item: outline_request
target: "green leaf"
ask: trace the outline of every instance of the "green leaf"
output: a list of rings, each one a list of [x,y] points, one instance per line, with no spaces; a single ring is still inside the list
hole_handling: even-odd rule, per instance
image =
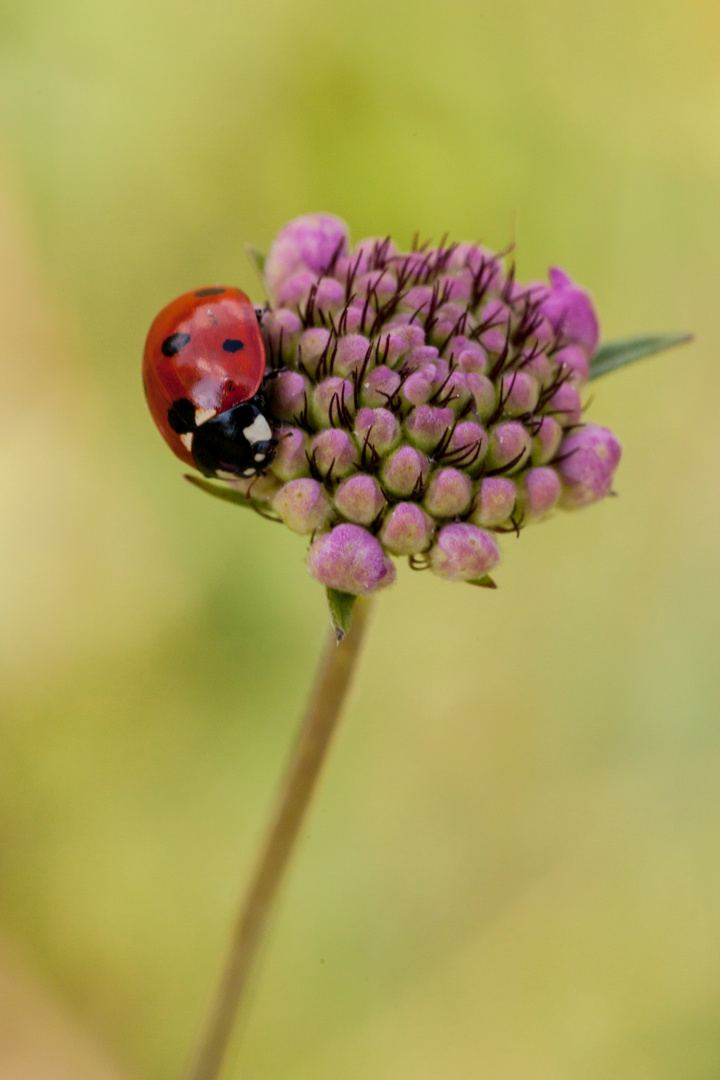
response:
[[[334,628],[338,644],[342,641],[350,629],[352,616],[352,612],[356,596],[327,587],[326,592],[331,621]]]
[[[253,245],[245,244],[245,250],[249,259],[261,280],[263,280],[265,263],[267,256],[261,251]]]
[[[273,521],[279,520],[273,513],[268,510],[266,504],[262,504],[250,498],[244,493],[229,487],[216,485],[205,479],[188,474],[184,474],[186,480],[203,491],[223,501],[229,502],[241,507],[253,510],[263,517]]]
[[[470,580],[466,583],[479,587],[493,589],[497,589],[497,585],[493,579],[488,575],[485,575],[479,579]]]
[[[675,334],[669,335],[640,337],[604,343],[592,359],[590,366],[590,380],[595,379],[630,363],[693,340],[693,334]]]

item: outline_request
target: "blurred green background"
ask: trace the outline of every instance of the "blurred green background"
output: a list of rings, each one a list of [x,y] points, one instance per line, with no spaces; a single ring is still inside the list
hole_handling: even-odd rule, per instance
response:
[[[0,15],[0,313],[2,512],[0,788],[0,1076],[13,1080],[94,1077],[174,1079],[182,1074],[327,625],[322,593],[304,572],[302,539],[193,491],[151,425],[140,390],[139,356],[150,319],[176,293],[222,280],[262,297],[242,244],[266,246],[287,218],[312,210],[335,211],[360,235],[478,239],[498,248],[515,238],[521,279],[559,262],[595,294],[606,337],[693,329],[698,343],[596,382],[591,418],[616,429],[626,447],[615,500],[507,539],[495,594],[400,570],[398,585],[381,597],[358,682],[266,949],[240,1051],[236,1046],[226,1076],[268,1080],[715,1080],[720,1073],[719,516],[720,10],[714,0],[446,0],[377,0],[344,6],[324,1],[43,0],[3,5]],[[67,1036],[53,1042],[50,1012]]]

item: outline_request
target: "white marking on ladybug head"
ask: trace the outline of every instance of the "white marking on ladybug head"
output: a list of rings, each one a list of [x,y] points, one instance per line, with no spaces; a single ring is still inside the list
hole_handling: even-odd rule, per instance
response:
[[[257,462],[262,462],[266,459],[266,455],[262,453],[259,453],[254,455],[254,460]]]
[[[252,445],[258,442],[266,441],[272,439],[272,432],[267,420],[262,414],[259,414],[250,425],[243,430],[243,434],[249,443]]]
[[[188,432],[180,435],[180,439],[183,444],[188,452],[192,451],[193,437],[193,432]]]
[[[195,420],[196,426],[200,426],[211,418],[216,415],[216,410],[200,408],[195,408]]]
[[[216,470],[215,473],[216,477],[221,479],[228,480],[232,480],[237,478],[237,474],[228,471],[222,470]]]
[[[242,476],[247,478],[252,477],[257,475],[255,469],[250,468],[243,471]]]

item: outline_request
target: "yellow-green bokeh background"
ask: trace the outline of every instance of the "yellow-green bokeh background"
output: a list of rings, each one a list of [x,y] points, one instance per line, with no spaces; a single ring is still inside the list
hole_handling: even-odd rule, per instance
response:
[[[615,500],[509,538],[494,595],[406,572],[380,602],[354,696],[281,905],[229,1080],[714,1080],[720,1073],[719,517],[720,10],[714,0],[446,0],[377,0],[345,6],[323,0],[96,0],[14,0],[0,12],[0,332],[2,504],[0,792],[0,1077],[83,1078],[51,1047],[35,1073],[25,1059],[57,1000],[72,1031],[89,1031],[106,1058],[86,1075],[149,1078],[179,1078],[314,666],[326,622],[322,593],[304,572],[302,539],[192,491],[150,424],[140,390],[139,355],[150,318],[175,293],[221,279],[261,296],[242,244],[265,246],[288,217],[319,208],[343,215],[356,236],[390,233],[403,245],[414,233],[516,245],[521,278],[559,262],[595,294],[606,337],[691,329],[698,343],[595,383],[591,417],[616,429],[626,449]],[[13,986],[34,979],[25,1007]]]

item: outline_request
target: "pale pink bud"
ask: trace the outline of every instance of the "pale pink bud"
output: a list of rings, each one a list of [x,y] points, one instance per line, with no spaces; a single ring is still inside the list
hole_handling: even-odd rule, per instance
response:
[[[432,474],[424,499],[424,505],[429,514],[437,518],[446,518],[459,516],[465,512],[469,507],[472,495],[472,486],[468,475],[453,468],[441,468]]]
[[[611,490],[614,474],[621,457],[622,449],[620,443],[610,430],[596,425],[588,425],[564,438],[560,448],[559,470],[564,489],[561,499],[562,508],[572,509],[588,505],[608,495]]]
[[[342,376],[348,376],[354,371],[362,367],[368,355],[370,344],[369,339],[364,335],[353,333],[341,337],[338,342],[334,362],[334,372]]]
[[[330,331],[323,327],[312,327],[301,335],[299,347],[300,358],[304,367],[311,373],[315,372],[320,361],[329,356],[331,346],[331,336]]]
[[[500,555],[497,544],[490,534],[473,525],[465,523],[451,523],[442,528],[430,553],[431,568],[438,575],[452,581],[472,581],[481,579],[499,563]]]
[[[401,447],[385,460],[382,470],[382,481],[386,489],[393,495],[405,498],[417,492],[424,484],[429,471],[429,464],[427,458],[415,448],[406,445]]]
[[[485,477],[480,483],[477,493],[477,504],[470,520],[477,525],[489,527],[499,526],[508,521],[515,508],[517,497],[517,490],[515,482],[506,477]]]
[[[363,382],[360,397],[363,405],[373,408],[379,406],[386,406],[394,396],[401,383],[401,377],[397,372],[386,366],[382,365],[369,371]]]
[[[509,421],[498,424],[489,432],[489,446],[487,458],[489,467],[494,470],[506,470],[510,473],[517,471],[524,465],[529,455],[531,440],[531,436],[522,424],[516,421]]]
[[[556,470],[548,466],[543,466],[529,469],[523,478],[522,502],[523,508],[526,515],[533,518],[540,517],[549,512],[558,502],[561,492],[561,483]]]
[[[556,418],[545,415],[535,429],[532,439],[532,448],[531,455],[533,464],[542,465],[552,461],[557,453],[563,437],[563,429]]]
[[[426,452],[432,452],[454,423],[454,414],[450,408],[439,408],[428,405],[420,405],[411,412],[404,423],[410,442],[420,449]]]
[[[311,440],[310,451],[311,467],[315,469],[320,476],[327,478],[329,474],[334,479],[345,476],[353,469],[357,462],[357,454],[352,439],[346,431],[338,428],[331,428],[320,432]]]
[[[576,424],[580,421],[582,414],[582,403],[579,391],[572,382],[564,382],[548,401],[548,409],[564,427]]]
[[[331,376],[316,385],[313,392],[311,406],[311,414],[318,426],[338,425],[344,422],[347,416],[355,415],[353,386],[349,381],[338,376]]]
[[[380,538],[385,549],[395,555],[408,555],[419,554],[428,549],[434,530],[434,522],[416,503],[400,502],[393,507],[386,518],[380,533]]]
[[[317,537],[310,547],[307,557],[307,567],[310,575],[327,587],[356,596],[367,596],[380,588],[391,584],[395,577],[395,570],[391,560],[384,555],[380,542],[363,527],[353,524],[340,524],[330,532]]]
[[[356,474],[343,481],[338,488],[335,494],[335,504],[337,509],[342,516],[355,523],[370,526],[387,503],[375,478],[364,474]]]
[[[504,413],[509,416],[521,416],[532,412],[538,403],[540,387],[534,376],[523,370],[508,373],[501,379],[501,395]]]
[[[278,443],[273,461],[270,466],[271,471],[283,482],[309,475],[309,466],[307,457],[308,445],[308,439],[304,432],[294,427],[282,426],[278,433]]]
[[[276,237],[272,244],[265,264],[264,275],[269,291],[274,294],[280,284],[297,271],[308,270],[318,277],[329,268],[334,258],[346,254],[349,248],[347,227],[343,221],[331,214],[322,213],[304,215],[288,223]]]
[[[272,505],[285,524],[293,531],[302,535],[309,534],[326,526],[332,518],[332,508],[322,485],[315,480],[308,478],[294,479],[283,485],[275,495]]]
[[[390,410],[383,408],[372,409],[366,407],[359,409],[355,422],[355,431],[357,444],[362,458],[366,461],[372,456],[371,450],[381,457],[385,456],[400,442],[400,426],[396,417]]]
[[[266,392],[273,415],[282,420],[292,420],[302,415],[309,398],[308,392],[309,384],[299,372],[288,370],[280,372],[266,383]]]

